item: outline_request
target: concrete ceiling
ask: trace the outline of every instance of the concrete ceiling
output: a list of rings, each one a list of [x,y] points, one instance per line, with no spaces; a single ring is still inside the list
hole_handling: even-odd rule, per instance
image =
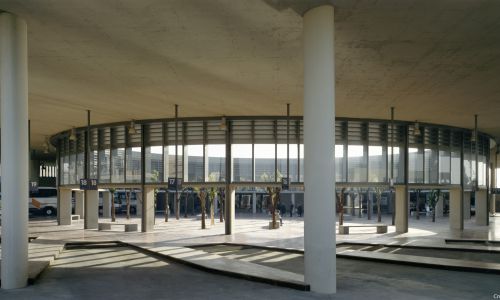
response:
[[[160,0],[0,0],[0,9],[12,12],[24,18],[28,22],[29,48],[29,104],[32,123],[32,141],[39,146],[46,135],[86,124],[86,110],[91,109],[93,124],[128,120],[172,117],[174,104],[180,104],[180,116],[263,115],[280,115],[286,112],[286,103],[291,103],[292,115],[302,115],[303,68],[302,61],[302,18],[300,14],[312,1],[256,0],[252,1]],[[472,128],[475,114],[479,114],[479,126],[481,130],[500,138],[500,17],[500,0],[432,0],[332,1],[336,7],[336,111],[338,117],[389,118],[390,106],[396,106],[396,119],[444,124]]]

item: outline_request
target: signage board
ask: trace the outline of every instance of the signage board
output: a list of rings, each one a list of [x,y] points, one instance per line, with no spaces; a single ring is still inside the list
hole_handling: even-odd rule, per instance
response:
[[[180,178],[169,177],[168,180],[168,190],[179,190],[181,189],[182,181]]]
[[[289,178],[285,177],[283,177],[281,181],[282,181],[282,190],[289,190]]]
[[[97,179],[85,178],[81,178],[80,181],[80,190],[97,190],[98,188],[98,181]]]

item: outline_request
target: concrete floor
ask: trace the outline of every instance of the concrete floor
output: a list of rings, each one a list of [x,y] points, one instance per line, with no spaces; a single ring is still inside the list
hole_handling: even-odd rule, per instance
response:
[[[163,262],[132,250],[123,248],[105,249],[66,250],[41,277],[34,285],[24,289],[9,291],[0,290],[0,299],[163,299],[168,298],[191,299],[209,298],[220,299],[257,299],[358,299],[492,299],[494,294],[500,294],[500,286],[496,275],[439,270],[342,259],[338,259],[338,293],[331,298],[308,292],[304,292],[206,273],[181,265]],[[232,242],[303,249],[303,218],[284,219],[285,224],[280,230],[266,230],[268,216],[237,216],[234,236],[223,236],[224,224],[217,222],[206,230],[200,230],[200,221],[195,218],[176,220],[172,219],[164,224],[158,216],[154,233],[126,233],[118,231],[99,232],[94,230],[83,230],[83,222],[68,226],[57,226],[54,219],[30,220],[30,234],[45,240],[70,241],[93,241],[120,240],[137,245],[171,245],[180,246],[209,243]],[[378,235],[362,229],[349,235],[337,237],[337,241],[360,241],[401,244],[445,246],[444,238],[480,238],[500,240],[500,218],[493,218],[490,226],[475,226],[474,220],[466,221],[466,228],[463,232],[449,231],[446,218],[439,218],[435,224],[428,219],[410,220],[410,231],[406,234],[396,234],[391,226],[387,234]],[[375,222],[364,219],[353,218],[352,223]],[[480,248],[484,249],[489,247],[471,245],[459,247]],[[385,216],[383,221],[390,224],[390,216]]]
[[[24,289],[4,291],[0,289],[0,299],[168,299],[337,299],[492,299],[493,293],[499,293],[498,276],[485,274],[445,271],[413,267],[408,267],[343,259],[338,259],[338,293],[334,296],[326,296],[242,280],[212,274],[196,270],[179,264],[162,261],[127,248],[115,248],[85,249],[65,250],[45,272],[36,284]]]

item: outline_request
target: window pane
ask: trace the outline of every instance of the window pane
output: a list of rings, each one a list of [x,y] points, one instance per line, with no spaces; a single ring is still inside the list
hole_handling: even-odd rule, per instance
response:
[[[369,160],[369,175],[368,182],[386,182],[386,157],[387,159],[386,147],[380,146],[369,146],[368,150]]]
[[[62,157],[62,180],[63,184],[68,184],[69,182],[69,159],[68,155],[66,155]]]
[[[233,181],[237,182],[252,181],[252,144],[232,144],[232,158],[233,172],[232,177],[233,175]]]
[[[145,178],[145,182],[160,182],[164,181],[163,176],[163,161],[162,156],[163,152],[162,150],[163,146],[149,146],[145,148]]]
[[[255,144],[254,148],[255,154],[254,153],[255,161],[255,182],[275,182],[275,144]]]
[[[487,185],[486,184],[486,156],[482,155],[481,154],[478,158],[478,173],[477,171],[478,177],[478,185],[483,186]]]
[[[188,173],[183,175],[186,182],[204,182],[204,173],[203,158],[204,154],[203,145],[186,145],[184,148],[186,153],[185,162],[185,170]]]
[[[394,183],[404,183],[404,176],[405,172],[404,167],[405,152],[404,147],[400,146],[395,146],[394,149],[394,156],[393,154],[394,165],[392,168]],[[391,175],[391,156],[392,148],[388,146],[388,156],[389,172],[388,176],[390,179]]]
[[[471,156],[472,156],[470,148],[466,147],[464,147],[464,159],[463,163],[464,171],[464,178],[463,178],[465,187],[466,186],[472,186],[472,181],[473,183],[474,177],[472,168],[473,162]]]
[[[424,166],[425,170],[424,171],[425,175],[424,180],[425,183],[438,183],[438,152],[436,148],[434,148],[426,147],[424,153],[425,162]]]
[[[77,154],[77,176],[76,180],[78,185],[80,179],[85,177],[85,153],[83,152],[81,152]]]
[[[335,172],[336,182],[346,182],[345,169],[346,158],[345,156],[344,149],[344,145],[340,144],[336,145],[335,146]]]
[[[110,181],[110,149],[106,149],[104,150],[99,150],[99,182],[104,183],[109,183]]]
[[[139,147],[132,147],[126,149],[126,181],[129,182],[141,182],[141,148]]]
[[[90,167],[89,174],[90,172],[90,177],[95,179],[98,178],[98,151],[96,150],[92,151],[90,151]]]
[[[451,153],[451,183],[454,184],[460,184],[461,165],[460,158],[461,160],[460,154],[460,150],[452,150]]]
[[[215,144],[213,145],[206,145],[207,156],[208,162],[208,170],[207,181],[212,182],[224,182],[226,175],[225,165],[226,151],[226,144]]]
[[[439,183],[444,184],[450,184],[451,182],[451,167],[450,154],[449,150],[443,149],[445,150],[439,150]]]
[[[287,144],[277,144],[277,167],[278,171],[277,176],[277,181],[281,181],[281,178],[286,177],[287,177]]]
[[[348,145],[348,178],[349,182],[367,182],[367,159],[366,161],[367,156],[364,150],[364,145]]]
[[[165,174],[168,174],[168,177],[174,178],[176,177],[175,160],[175,145],[170,145],[172,146],[165,146],[164,150],[165,162]],[[178,145],[177,148],[178,155],[177,164],[177,177],[179,178],[183,178],[183,171],[182,160],[183,154],[182,149],[182,145]],[[165,178],[166,181],[169,178]]]
[[[299,181],[298,174],[298,148],[298,144],[290,144],[290,158],[289,162],[290,166],[290,182],[297,182]]]
[[[300,144],[299,151],[299,161],[300,169],[299,180],[300,182],[304,182],[304,145],[302,144]]]
[[[123,148],[112,149],[112,169],[111,182],[116,183],[122,183],[125,181],[124,178],[124,171],[125,153],[125,149]]]
[[[69,155],[69,183],[72,184],[76,184],[76,154],[73,154],[73,153]]]
[[[421,147],[415,146],[410,146],[409,150],[408,148],[409,162],[408,179],[409,183],[424,183],[423,157],[423,152]]]

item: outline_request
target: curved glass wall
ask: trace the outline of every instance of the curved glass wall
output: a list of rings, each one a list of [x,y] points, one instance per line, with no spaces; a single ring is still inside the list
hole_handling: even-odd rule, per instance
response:
[[[177,123],[173,119],[136,121],[132,129],[130,123],[91,126],[89,141],[89,167],[90,177],[98,179],[101,184],[112,183],[141,183],[143,171],[145,184],[166,184],[168,177],[177,177],[188,183],[200,183],[205,182],[222,183],[226,181],[228,168],[231,172],[230,182],[279,183],[283,177],[289,177],[292,183],[304,182],[304,166],[303,123],[301,117],[291,117],[288,122],[285,117],[251,118],[235,118],[178,119]],[[478,134],[477,142],[473,138],[471,130],[430,124],[420,124],[417,131],[413,123],[376,120],[343,119],[337,118],[335,128],[336,144],[331,157],[335,160],[335,178],[337,182],[346,184],[373,183],[389,183],[392,177],[396,184],[405,183],[406,163],[408,184],[461,184],[462,179],[465,188],[473,188],[476,184],[485,187],[489,153],[489,136]],[[68,131],[52,137],[58,149],[60,174],[59,185],[76,185],[85,173],[86,128],[79,128],[75,139],[70,140]],[[231,149],[230,158],[226,154],[227,149]]]

